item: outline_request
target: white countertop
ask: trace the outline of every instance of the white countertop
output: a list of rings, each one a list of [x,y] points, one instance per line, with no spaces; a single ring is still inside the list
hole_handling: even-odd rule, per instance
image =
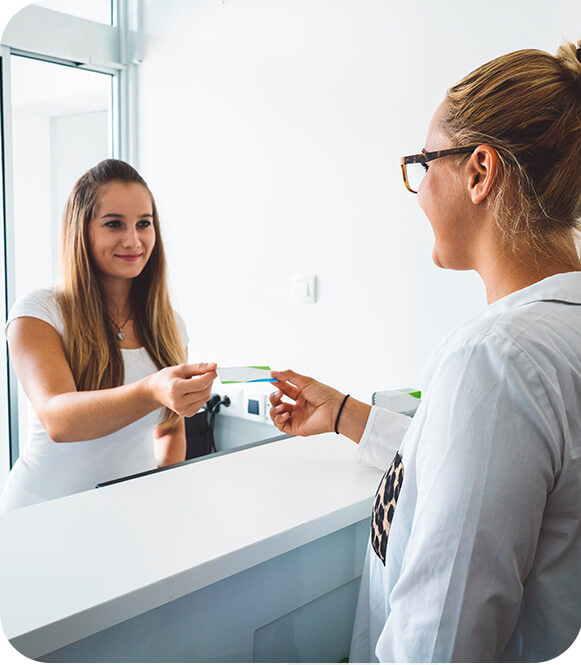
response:
[[[292,438],[240,451],[0,515],[0,618],[5,633],[17,648],[25,648],[28,656],[42,655],[218,581],[369,516],[372,499],[383,472],[355,462],[356,445],[341,436],[326,434],[308,438]]]

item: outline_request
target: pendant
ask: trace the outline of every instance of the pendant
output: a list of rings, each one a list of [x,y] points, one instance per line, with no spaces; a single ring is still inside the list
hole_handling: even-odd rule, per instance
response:
[[[122,342],[125,338],[125,333],[124,335],[123,331],[119,330],[119,332],[117,334],[118,337]]]

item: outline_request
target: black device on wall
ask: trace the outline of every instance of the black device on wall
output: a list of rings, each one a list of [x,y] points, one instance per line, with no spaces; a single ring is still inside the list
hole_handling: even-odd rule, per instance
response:
[[[214,423],[215,417],[219,412],[221,406],[229,407],[231,402],[228,396],[221,397],[219,394],[212,394],[210,400],[205,404],[204,409],[190,417],[185,417],[186,437],[186,459],[191,459],[212,453],[216,451],[214,439]]]

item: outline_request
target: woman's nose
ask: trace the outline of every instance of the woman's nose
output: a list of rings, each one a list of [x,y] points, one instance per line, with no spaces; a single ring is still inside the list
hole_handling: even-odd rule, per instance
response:
[[[131,248],[138,247],[140,244],[138,232],[136,228],[131,227],[126,230],[123,236],[123,242],[124,246]]]

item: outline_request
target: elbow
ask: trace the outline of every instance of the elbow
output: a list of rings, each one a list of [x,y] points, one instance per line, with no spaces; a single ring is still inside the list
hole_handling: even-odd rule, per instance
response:
[[[55,443],[61,443],[70,442],[76,440],[71,437],[69,429],[64,422],[63,424],[62,418],[55,415],[47,408],[43,413],[37,413],[39,420],[50,440]]]
[[[41,422],[50,440],[55,443],[63,443],[71,441],[70,437],[67,437],[66,432],[60,428],[56,427],[52,423],[48,422]]]
[[[77,408],[67,398],[67,394],[57,394],[46,400],[35,409],[39,420],[51,441],[55,443],[68,443],[88,440],[95,437],[91,429],[92,422],[83,414],[78,412]]]
[[[162,456],[158,455],[155,456],[158,469],[159,468],[180,463],[185,461],[185,455],[175,454],[167,454]]]

